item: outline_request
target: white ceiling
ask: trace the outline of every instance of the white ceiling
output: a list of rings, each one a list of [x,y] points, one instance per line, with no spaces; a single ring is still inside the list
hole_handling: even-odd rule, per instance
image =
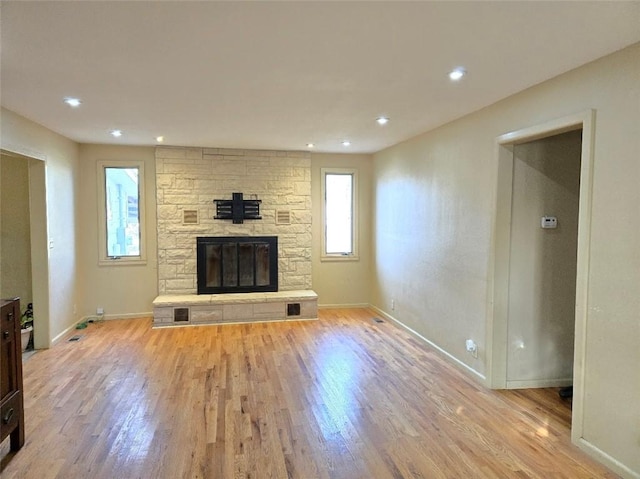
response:
[[[164,135],[168,145],[303,150],[308,142],[316,143],[315,151],[371,153],[380,150],[493,103],[512,94],[640,40],[640,2],[449,2],[197,2],[55,1],[35,2],[3,0],[0,5],[1,47],[1,105],[78,142],[153,145],[157,135]],[[470,73],[459,83],[450,82],[446,73],[456,66],[464,66]],[[61,102],[64,96],[80,97],[84,105],[73,110]],[[113,128],[123,129],[124,135],[116,140],[107,133]],[[381,115],[392,118],[384,128],[373,121]],[[349,148],[341,146],[342,139],[352,140]]]

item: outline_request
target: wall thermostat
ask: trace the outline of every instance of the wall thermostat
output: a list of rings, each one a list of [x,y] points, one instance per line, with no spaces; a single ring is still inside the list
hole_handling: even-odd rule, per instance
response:
[[[543,216],[541,219],[541,228],[546,229],[553,229],[557,228],[557,217],[551,216]]]

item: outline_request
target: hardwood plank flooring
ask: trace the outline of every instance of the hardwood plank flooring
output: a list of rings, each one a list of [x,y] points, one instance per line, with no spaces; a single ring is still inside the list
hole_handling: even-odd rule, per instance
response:
[[[151,320],[117,320],[89,325],[78,342],[63,342],[34,356],[24,363],[26,445],[16,454],[9,453],[6,443],[0,449],[2,479],[29,478],[168,478],[396,479],[401,478],[617,478],[570,443],[570,406],[558,398],[556,389],[517,391],[491,391],[475,383],[406,331],[389,322],[376,323],[370,310],[321,310],[319,321],[151,329]]]

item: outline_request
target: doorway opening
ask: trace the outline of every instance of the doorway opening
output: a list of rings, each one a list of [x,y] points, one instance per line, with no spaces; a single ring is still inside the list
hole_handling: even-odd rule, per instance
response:
[[[566,387],[572,385],[575,318],[575,288],[582,129],[513,145],[513,173],[510,258],[509,265],[509,286],[506,388],[513,389],[544,387]]]
[[[594,111],[589,111],[497,137],[498,174],[494,231],[490,262],[487,334],[488,344],[487,384],[495,389],[573,385],[572,424],[572,438],[575,442],[582,434],[586,310],[591,211]],[[581,141],[577,147],[575,164],[564,170],[550,174],[548,162],[541,159],[540,151],[550,149],[557,152],[559,145],[572,143],[581,132]],[[553,305],[541,305],[539,300],[564,281],[563,288],[571,291],[568,302],[561,298]],[[575,239],[559,241],[563,244],[549,253],[546,246],[561,238],[561,232]],[[550,224],[555,216],[557,229],[542,227],[545,216]],[[572,190],[577,204],[564,209]],[[560,330],[560,334],[552,335],[550,329]],[[564,190],[560,193],[549,194],[551,190]],[[537,224],[531,225],[532,218],[537,217]],[[539,200],[532,203],[531,195]],[[572,281],[565,281],[568,274]]]
[[[16,193],[15,188],[0,189],[0,202],[4,200],[4,205],[15,209],[5,216],[11,219],[10,228],[19,230],[24,235],[20,244],[20,237],[12,241],[3,241],[0,245],[0,254],[3,260],[2,277],[0,281],[0,297],[21,296],[21,309],[25,309],[28,303],[34,303],[34,328],[33,335],[35,349],[49,348],[50,344],[49,323],[49,278],[46,195],[45,160],[26,156],[6,150],[0,150],[0,157],[3,165],[1,171],[5,186],[15,181],[22,191],[18,198],[6,196]]]

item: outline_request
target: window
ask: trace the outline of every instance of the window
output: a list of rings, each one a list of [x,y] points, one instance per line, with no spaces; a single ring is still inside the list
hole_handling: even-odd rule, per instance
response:
[[[143,162],[100,162],[98,170],[99,216],[99,264],[127,264],[144,262],[146,260],[144,242],[144,168]]]
[[[357,210],[356,206],[357,190],[357,177],[356,170],[348,169],[322,169],[323,224],[324,229],[323,240],[323,260],[357,260]]]

